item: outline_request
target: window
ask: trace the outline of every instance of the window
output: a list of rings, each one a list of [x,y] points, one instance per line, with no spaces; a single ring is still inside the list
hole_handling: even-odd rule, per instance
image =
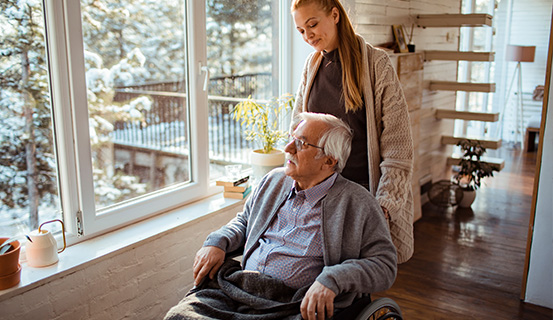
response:
[[[153,2],[149,1],[108,1],[104,2],[81,0],[81,9],[91,150],[96,211],[100,213],[108,211],[110,206],[173,186],[190,182],[189,108],[188,104],[186,26],[184,1]]]
[[[109,1],[105,0],[27,0],[28,5],[18,9],[18,2],[1,2],[2,46],[0,101],[2,162],[0,166],[2,202],[0,231],[6,235],[24,234],[37,227],[38,222],[63,217],[71,242],[77,234],[86,237],[101,233],[208,195],[210,171],[216,176],[221,164],[244,161],[241,157],[219,157],[209,141],[229,141],[233,129],[224,128],[232,124],[227,112],[237,100],[251,95],[256,98],[267,98],[276,94],[276,65],[273,1],[244,0],[238,5],[233,1],[196,1],[176,0],[160,2],[148,0]],[[28,223],[32,212],[38,213],[36,221]],[[30,177],[34,177],[35,191],[30,191]],[[34,156],[28,156],[27,148],[36,150]],[[217,118],[224,119],[222,126],[212,120]],[[221,39],[233,44],[230,50]]]

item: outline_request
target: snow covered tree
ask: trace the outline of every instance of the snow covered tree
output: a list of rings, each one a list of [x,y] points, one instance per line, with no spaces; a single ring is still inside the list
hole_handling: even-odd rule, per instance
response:
[[[48,79],[45,60],[44,36],[42,22],[42,10],[39,1],[27,1],[5,0],[0,3],[0,23],[3,27],[0,39],[0,74],[0,122],[0,196],[2,204],[10,208],[19,207],[29,207],[29,228],[38,228],[38,210],[40,199],[57,193],[55,173],[55,164],[51,131],[51,118],[48,85]]]
[[[271,41],[272,13],[271,0],[207,0],[207,36],[208,60],[211,68],[216,69],[215,75],[232,75],[255,72],[266,71],[271,65],[272,54]]]
[[[184,9],[182,1],[132,0],[115,1],[97,0],[82,0],[81,5],[83,20],[83,33],[85,50],[101,55],[105,67],[109,69],[127,57],[129,53],[138,48],[145,58],[144,72],[136,82],[176,80],[184,78],[184,68],[182,63],[185,59],[184,36]],[[125,85],[116,79],[115,86]]]
[[[143,116],[142,112],[150,110],[152,102],[149,97],[143,96],[121,103],[113,102],[114,92],[113,84],[117,81],[129,84],[135,82],[135,75],[139,77],[143,71],[144,58],[139,49],[135,49],[110,69],[104,68],[101,56],[89,52],[85,52],[86,75],[91,143],[96,203],[102,207],[146,193],[146,187],[137,177],[126,175],[116,171],[114,167],[112,133],[114,129],[113,123],[120,121],[143,121]]]
[[[110,69],[134,49],[139,48],[147,60],[143,81],[170,81],[184,78],[184,69],[181,62],[185,61],[184,6],[183,1],[128,0],[116,1],[94,0],[82,0],[83,36],[85,40],[85,49],[101,55],[105,66]],[[272,8],[272,0],[208,0],[206,4],[207,16],[207,42],[209,63],[215,75],[235,75],[233,74],[267,71],[267,66],[271,67]],[[116,82],[116,86],[123,84]]]
[[[0,207],[11,209],[27,209],[29,218],[28,229],[38,229],[39,214],[38,210],[40,205],[49,205],[55,208],[57,195],[57,177],[49,89],[42,10],[40,0],[3,0],[0,4],[0,49]],[[113,87],[115,82],[126,84],[141,81],[147,73],[144,67],[145,58],[139,49],[127,51],[109,70],[102,66],[102,58],[92,53],[87,52],[86,61],[94,66],[87,68],[87,83],[92,144],[92,152],[98,154],[108,144],[113,127],[111,123],[118,120],[140,120],[142,116],[141,112],[150,108],[151,101],[146,96],[122,103],[113,103]],[[138,178],[115,173],[111,167],[101,163],[93,173],[96,184],[96,197],[98,201],[113,203],[144,193],[144,184],[139,183]],[[92,161],[97,161],[102,157],[97,157]]]

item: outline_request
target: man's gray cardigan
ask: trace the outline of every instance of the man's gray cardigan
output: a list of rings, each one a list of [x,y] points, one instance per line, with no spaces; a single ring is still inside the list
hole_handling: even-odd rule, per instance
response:
[[[350,305],[354,298],[364,293],[372,293],[387,290],[395,281],[397,256],[382,210],[374,197],[365,188],[338,175],[334,184],[322,200],[322,212],[321,229],[323,245],[323,257],[325,266],[316,280],[336,293],[335,308],[342,308]],[[216,246],[229,253],[244,247],[243,262],[247,259],[252,252],[259,244],[259,240],[275,217],[279,209],[286,199],[295,181],[284,174],[284,168],[279,168],[272,171],[263,178],[254,192],[247,201],[243,212],[239,212],[229,223],[207,237],[204,246]]]

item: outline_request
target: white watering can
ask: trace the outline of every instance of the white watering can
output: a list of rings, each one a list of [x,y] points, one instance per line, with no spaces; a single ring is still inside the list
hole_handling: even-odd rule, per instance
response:
[[[28,242],[26,247],[27,264],[32,267],[45,267],[57,263],[59,260],[58,254],[65,250],[66,244],[64,225],[62,221],[58,219],[55,220],[47,221],[41,224],[38,229],[31,232],[29,236],[32,242]],[[62,230],[64,245],[62,249],[58,251],[56,240],[50,231],[41,229],[43,225],[53,222],[60,222],[62,226]]]

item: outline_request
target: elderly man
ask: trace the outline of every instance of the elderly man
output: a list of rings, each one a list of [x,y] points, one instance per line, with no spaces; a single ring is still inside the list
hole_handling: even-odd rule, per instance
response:
[[[241,212],[225,226],[210,234],[196,255],[193,268],[195,286],[207,277],[209,284],[200,289],[193,289],[181,303],[170,310],[165,319],[192,319],[206,317],[244,319],[318,319],[333,316],[334,310],[346,307],[363,294],[387,290],[394,282],[396,271],[396,255],[381,207],[367,190],[339,175],[349,155],[352,135],[348,125],[331,115],[301,113],[301,120],[285,150],[287,154],[286,167],[273,170],[263,178]],[[237,270],[226,269],[225,254],[243,248],[242,267]]]

